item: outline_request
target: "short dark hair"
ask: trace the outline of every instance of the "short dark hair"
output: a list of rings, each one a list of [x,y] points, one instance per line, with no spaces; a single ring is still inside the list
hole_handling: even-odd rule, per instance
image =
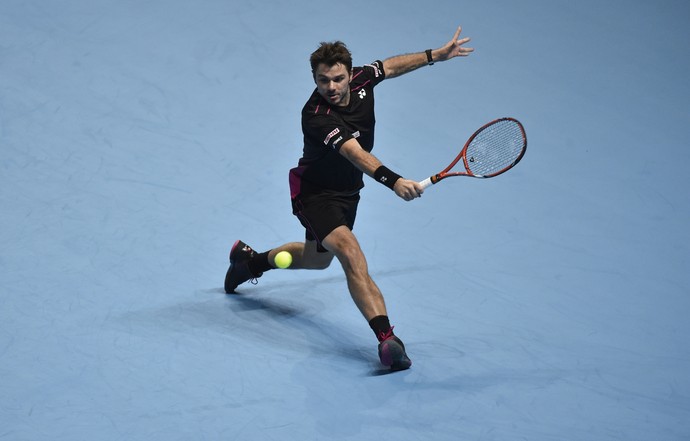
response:
[[[336,41],[334,42],[321,42],[319,48],[311,54],[310,61],[312,72],[315,72],[319,64],[324,64],[331,67],[339,63],[343,64],[349,73],[352,68],[352,56],[350,52],[342,41]]]

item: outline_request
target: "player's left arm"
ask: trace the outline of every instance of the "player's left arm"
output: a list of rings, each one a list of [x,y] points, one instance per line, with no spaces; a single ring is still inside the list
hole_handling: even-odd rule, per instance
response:
[[[387,79],[394,78],[410,72],[426,65],[429,63],[427,51],[415,53],[400,55],[389,58],[383,61],[383,67]],[[452,39],[442,47],[431,50],[432,63],[445,61],[459,56],[462,57],[468,56],[475,49],[463,46],[470,41],[470,37],[460,38],[462,27],[458,27]]]

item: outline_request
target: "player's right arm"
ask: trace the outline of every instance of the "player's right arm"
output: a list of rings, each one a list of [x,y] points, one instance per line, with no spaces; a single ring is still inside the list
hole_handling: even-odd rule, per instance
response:
[[[376,170],[383,165],[380,160],[370,153],[363,149],[355,138],[352,138],[343,143],[338,152],[347,159],[356,167],[364,173],[375,179]],[[393,189],[398,196],[407,201],[421,196],[423,189],[418,182],[400,177],[394,182]]]

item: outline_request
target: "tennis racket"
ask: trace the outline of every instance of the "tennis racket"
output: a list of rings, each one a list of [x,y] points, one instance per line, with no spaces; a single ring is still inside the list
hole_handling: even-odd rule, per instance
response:
[[[442,171],[418,183],[425,189],[430,186],[448,177],[457,176],[466,176],[478,178],[489,178],[502,174],[516,165],[522,158],[526,151],[527,142],[525,130],[521,123],[515,119],[506,117],[495,120],[486,124],[477,130],[468,140],[458,156]],[[461,159],[465,170],[451,171]]]

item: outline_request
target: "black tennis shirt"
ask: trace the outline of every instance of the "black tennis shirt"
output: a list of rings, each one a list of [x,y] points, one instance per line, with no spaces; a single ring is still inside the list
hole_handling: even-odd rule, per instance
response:
[[[302,127],[304,138],[303,155],[299,162],[302,195],[325,193],[355,194],[364,186],[363,173],[338,152],[340,148],[349,139],[356,138],[364,150],[370,153],[374,145],[375,116],[374,111],[374,87],[385,78],[382,61],[376,61],[371,64],[353,68],[352,79],[350,83],[350,103],[343,107],[331,105],[315,90],[302,109]]]

